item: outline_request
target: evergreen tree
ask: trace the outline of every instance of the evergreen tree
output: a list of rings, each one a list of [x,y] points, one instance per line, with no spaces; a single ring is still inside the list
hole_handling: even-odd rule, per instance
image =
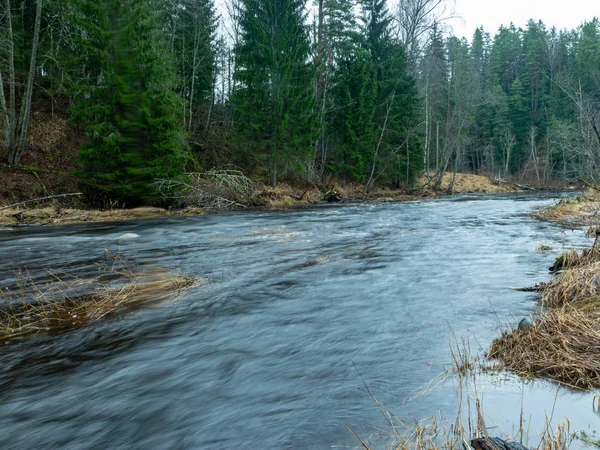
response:
[[[416,129],[418,100],[415,80],[408,74],[404,46],[392,35],[392,19],[387,9],[385,0],[363,0],[361,5],[362,13],[362,30],[366,47],[371,56],[374,73],[376,100],[373,124],[377,134],[372,160],[367,178],[367,188],[376,180],[382,177],[384,182],[397,184],[402,181],[409,183],[415,179],[423,168],[423,149],[417,136]]]
[[[235,49],[236,65],[234,77],[238,84],[233,100],[236,116],[239,149],[250,158],[249,163],[255,167],[265,167],[272,185],[276,185],[279,175],[299,175],[310,159],[316,138],[315,103],[313,85],[315,72],[308,61],[310,49],[303,11],[304,3],[299,0],[244,0],[241,24],[241,41]]]
[[[96,4],[81,2],[84,14],[82,37],[87,43],[87,52],[81,56],[88,71],[87,79],[77,87],[79,93],[73,112],[74,121],[83,126],[91,141],[79,153],[85,169],[80,174],[83,182],[115,199],[122,200],[130,204],[142,203],[154,200],[152,181],[157,178],[173,178],[181,172],[187,159],[179,114],[181,105],[173,90],[174,79],[156,14],[144,0],[103,0]]]
[[[373,125],[373,118],[375,110],[376,87],[372,59],[367,51],[359,46],[355,46],[351,51],[342,58],[338,58],[338,64],[334,80],[334,98],[338,107],[333,111],[331,127],[334,131],[333,138],[336,145],[336,151],[333,157],[331,171],[342,179],[345,183],[351,181],[362,183],[366,182],[369,165],[372,160],[376,139],[376,131]]]

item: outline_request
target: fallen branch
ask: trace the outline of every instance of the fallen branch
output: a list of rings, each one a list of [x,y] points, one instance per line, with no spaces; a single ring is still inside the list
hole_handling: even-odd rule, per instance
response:
[[[19,206],[29,203],[47,200],[50,199],[58,198],[62,198],[70,196],[77,196],[84,195],[81,193],[68,193],[66,194],[62,194],[50,196],[43,197],[29,200],[18,203],[0,207],[0,210],[10,209]]]

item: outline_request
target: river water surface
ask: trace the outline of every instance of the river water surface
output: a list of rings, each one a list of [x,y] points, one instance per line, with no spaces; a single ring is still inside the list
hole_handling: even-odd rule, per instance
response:
[[[536,196],[502,196],[494,197],[460,197],[431,201],[327,207],[285,212],[259,212],[0,231],[0,283],[10,285],[15,269],[26,267],[33,278],[45,279],[45,267],[84,277],[96,275],[106,248],[124,256],[141,268],[159,265],[206,281],[189,290],[176,301],[114,317],[60,336],[41,336],[0,347],[0,449],[318,449],[358,444],[346,427],[351,427],[366,440],[375,428],[386,424],[358,375],[354,363],[376,398],[397,416],[422,418],[440,410],[452,419],[457,404],[456,381],[449,377],[426,395],[414,396],[451,361],[449,346],[453,334],[469,339],[473,352],[484,351],[495,336],[536,309],[535,296],[510,289],[549,279],[547,268],[563,245],[578,246],[587,243],[581,230],[572,230],[526,217],[535,206],[552,204],[553,198]],[[573,393],[547,382],[523,382],[506,374],[482,377],[478,382],[485,409],[498,428],[510,433],[517,427],[521,405],[534,442],[548,415],[556,421],[568,415],[573,429],[593,431],[600,423],[592,408],[593,394]],[[544,241],[556,250],[542,253],[535,249]]]

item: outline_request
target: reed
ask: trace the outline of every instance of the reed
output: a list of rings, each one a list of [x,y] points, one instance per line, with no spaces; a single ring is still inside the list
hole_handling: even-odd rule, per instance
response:
[[[95,279],[87,279],[51,274],[51,282],[40,284],[26,273],[19,272],[17,287],[0,291],[0,340],[22,338],[42,333],[58,333],[81,327],[117,312],[174,298],[184,289],[192,286],[195,282],[194,278],[160,269],[156,269],[136,272],[125,262],[117,257],[101,276]]]
[[[505,367],[524,377],[537,377],[548,378],[576,389],[592,389],[600,387],[600,264],[598,250],[594,247],[578,253],[574,251],[568,252],[569,257],[562,260],[568,263],[563,271],[555,276],[554,281],[543,285],[540,297],[542,313],[534,322],[533,326],[507,330],[493,342],[487,356],[500,361]]]

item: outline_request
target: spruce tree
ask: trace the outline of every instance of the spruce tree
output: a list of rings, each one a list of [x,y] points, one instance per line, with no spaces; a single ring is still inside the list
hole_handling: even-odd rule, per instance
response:
[[[241,41],[235,49],[236,67],[234,77],[237,87],[233,100],[237,130],[237,145],[248,163],[256,169],[263,168],[272,185],[276,185],[279,175],[300,176],[311,158],[316,136],[314,85],[315,73],[308,60],[310,48],[303,10],[304,2],[297,0],[244,0],[241,24]]]
[[[418,99],[415,80],[408,74],[404,47],[392,33],[392,19],[387,9],[385,0],[362,0],[362,30],[366,47],[371,56],[374,73],[376,101],[373,123],[377,136],[374,146],[373,157],[369,164],[369,170],[366,178],[367,188],[378,179],[386,183],[412,182],[424,167],[422,147],[416,133]]]
[[[79,93],[73,112],[73,120],[84,128],[91,141],[79,152],[84,168],[80,174],[82,181],[111,198],[126,201],[129,205],[150,202],[156,198],[151,184],[155,178],[172,178],[181,173],[187,157],[179,114],[181,103],[173,90],[174,77],[161,34],[158,18],[145,0],[103,0],[96,4],[81,2],[86,13],[82,25],[86,51],[80,56],[88,69],[88,75],[77,87]]]

